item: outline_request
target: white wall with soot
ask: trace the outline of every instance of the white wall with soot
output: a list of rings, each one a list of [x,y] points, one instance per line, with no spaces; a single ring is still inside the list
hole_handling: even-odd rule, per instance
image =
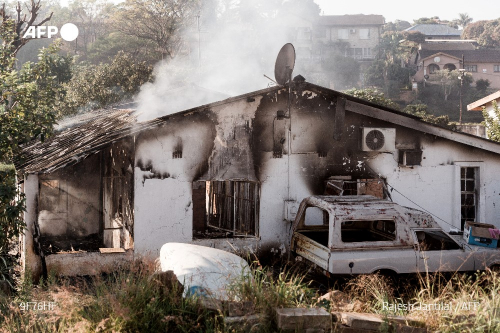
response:
[[[477,189],[479,198],[478,215],[477,220],[481,222],[490,223],[500,228],[500,179],[498,175],[500,171],[500,156],[481,150],[443,139],[434,140],[427,137],[422,143],[423,158],[420,166],[406,167],[397,165],[397,151],[392,154],[380,154],[368,163],[371,168],[382,176],[387,178],[387,183],[395,189],[391,193],[393,200],[399,204],[430,212],[441,227],[448,231],[452,226],[460,229],[460,206],[461,202],[460,193],[460,167],[475,167],[479,169],[479,185]]]

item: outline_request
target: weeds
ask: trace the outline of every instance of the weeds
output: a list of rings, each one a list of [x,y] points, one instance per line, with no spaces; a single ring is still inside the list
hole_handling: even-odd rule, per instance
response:
[[[154,272],[154,264],[142,261],[133,264],[114,273],[88,278],[56,279],[54,275],[49,275],[47,280],[34,287],[29,280],[23,281],[15,299],[10,299],[10,304],[4,299],[0,307],[6,310],[0,332],[148,332],[215,332],[215,320],[199,303],[196,298],[183,298],[177,290],[165,290],[158,284],[151,280],[151,276]],[[19,306],[21,302],[55,302],[55,311],[22,311]]]
[[[154,278],[155,265],[151,260],[137,261],[110,274],[84,278],[59,278],[52,272],[35,287],[30,279],[23,280],[18,286],[16,296],[0,297],[0,332],[189,332],[226,332],[221,319],[223,313],[208,312],[197,298],[182,296],[182,287]],[[348,310],[337,311],[358,311],[382,314],[386,319],[391,315],[405,315],[410,319],[424,322],[431,331],[448,332],[500,332],[500,274],[489,270],[484,272],[468,273],[457,273],[451,276],[439,274],[426,274],[392,280],[380,274],[358,276],[340,285],[334,301],[327,304],[334,310],[336,303],[360,304]],[[262,266],[257,262],[252,265],[252,274],[242,274],[242,279],[229,286],[228,295],[235,301],[249,306],[248,315],[252,312],[263,314],[261,324],[257,327],[259,332],[276,331],[273,325],[274,309],[278,307],[310,307],[318,304],[317,292],[306,279],[307,273],[294,271],[289,268],[276,272]],[[21,302],[54,302],[55,308],[51,311],[22,311]],[[399,311],[388,310],[384,304],[399,304],[412,305]],[[425,305],[441,305],[441,308],[430,308]]]

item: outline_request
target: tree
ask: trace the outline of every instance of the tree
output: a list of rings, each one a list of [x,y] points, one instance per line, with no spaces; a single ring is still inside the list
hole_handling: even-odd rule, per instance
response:
[[[436,71],[430,80],[431,81],[442,85],[443,89],[444,100],[446,101],[450,95],[454,91],[458,93],[461,86],[467,88],[468,88],[473,81],[472,76],[468,73],[462,76],[458,70],[451,70],[444,69],[442,70]]]
[[[110,63],[102,63],[98,65],[86,64],[81,64],[75,68],[73,77],[69,82],[65,84],[66,94],[59,98],[57,108],[58,112],[63,115],[70,115],[80,111],[87,111],[103,107],[107,105],[131,98],[137,93],[142,85],[152,79],[152,66],[144,62],[138,61],[129,54],[123,52],[119,52]]]
[[[424,17],[414,20],[414,25],[421,24],[438,24],[439,18],[440,17],[433,17],[431,18]]]
[[[113,19],[115,29],[125,34],[151,41],[155,46],[160,59],[166,59],[175,57],[181,51],[184,42],[183,33],[189,25],[194,26],[196,17],[200,8],[199,1],[191,0],[127,0],[119,9]]]
[[[400,20],[395,20],[394,22],[390,22],[386,23],[383,27],[383,32],[390,31],[402,31],[406,29],[411,27],[411,25],[408,21]]]
[[[476,88],[479,92],[484,93],[485,93],[487,89],[488,89],[490,85],[490,81],[486,79],[480,79],[476,81]]]
[[[40,138],[42,140],[51,133],[57,117],[53,106],[60,91],[60,80],[64,80],[64,70],[57,75],[53,70],[61,67],[60,56],[57,54],[59,50],[57,43],[41,51],[38,62],[34,63],[27,62],[18,71],[15,66],[16,62],[15,55],[26,42],[18,36],[19,30],[18,23],[23,20],[19,14],[17,21],[7,17],[4,9],[0,29],[0,39],[2,43],[0,47],[0,93],[0,162],[9,161],[20,152],[21,145],[29,141]],[[0,279],[9,281],[11,266],[14,260],[9,253],[9,246],[13,239],[21,234],[25,226],[22,216],[25,206],[25,200],[23,194],[18,191],[14,177],[15,173],[14,169],[6,170],[0,167]]]
[[[9,159],[16,154],[23,143],[39,138],[43,139],[52,133],[52,127],[56,120],[56,114],[54,110],[54,103],[61,89],[57,76],[53,70],[58,67],[60,57],[57,53],[59,44],[54,44],[40,53],[38,63],[25,63],[19,71],[15,69],[15,59],[14,54],[18,51],[13,21],[5,21],[0,33],[0,38],[3,42],[0,52],[0,81],[2,85],[0,89],[0,160]]]
[[[493,103],[493,115],[490,115],[484,107],[482,111],[484,118],[484,123],[486,127],[487,133],[489,139],[495,141],[500,142],[500,121],[499,123],[500,115],[500,108],[495,100]]]
[[[379,87],[383,87],[385,94],[389,96],[393,95],[394,91],[398,91],[400,87],[408,85],[411,73],[410,69],[404,66],[408,61],[413,51],[417,49],[419,43],[424,40],[424,36],[418,32],[405,32],[389,31],[382,34],[377,50],[377,59],[372,64],[368,70],[365,77],[368,84],[373,84]]]
[[[468,24],[472,22],[473,19],[466,13],[460,13],[458,19],[456,19],[457,24],[463,28],[461,29],[465,29]]]
[[[500,18],[495,20],[485,21],[479,21],[468,24],[464,30],[462,34],[462,38],[467,39],[473,39],[477,41],[479,45],[485,48],[495,48],[500,47]]]
[[[398,105],[390,99],[384,96],[384,94],[373,89],[358,89],[354,88],[347,90],[343,91],[344,93],[376,104],[388,107],[395,109],[400,109]]]
[[[7,41],[12,44],[9,47],[11,53],[14,57],[20,49],[31,39],[23,37],[30,27],[37,27],[42,25],[49,21],[52,17],[52,13],[48,16],[36,23],[41,8],[40,1],[31,0],[28,6],[26,4],[27,14],[23,14],[20,1],[15,8],[15,18],[12,18],[13,14],[9,14],[9,11],[4,2],[0,10],[0,25],[2,29],[13,29],[14,34],[11,36],[12,40]],[[10,26],[8,28],[4,25]],[[2,42],[5,44],[6,40]]]
[[[420,117],[424,121],[441,126],[446,128],[453,129],[457,128],[453,125],[450,125],[450,120],[448,115],[438,116],[433,115],[428,112],[428,106],[425,104],[411,104],[406,106],[403,110],[403,112]]]

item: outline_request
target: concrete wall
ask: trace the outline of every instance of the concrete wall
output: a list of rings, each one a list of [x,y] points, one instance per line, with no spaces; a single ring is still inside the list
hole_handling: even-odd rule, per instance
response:
[[[292,95],[290,118],[277,119],[277,110],[288,111],[287,96],[284,90],[249,99],[242,99],[188,115],[174,116],[161,127],[141,134],[137,139],[135,178],[135,248],[139,253],[149,252],[156,254],[165,242],[193,242],[193,182],[200,180],[218,180],[245,179],[259,182],[261,191],[258,236],[245,238],[197,239],[195,243],[232,250],[267,250],[273,252],[285,253],[290,237],[290,222],[283,220],[287,204],[297,204],[304,198],[313,194],[322,194],[327,177],[347,175],[357,178],[385,178],[392,191],[391,195],[395,202],[431,212],[442,227],[449,229],[450,225],[460,228],[460,165],[480,168],[479,203],[479,221],[500,225],[494,218],[500,214],[500,180],[496,179],[495,173],[500,167],[500,159],[498,155],[372,118],[346,111],[345,118],[335,118],[337,96],[319,96],[313,92],[297,90]],[[400,148],[410,146],[424,151],[421,166],[406,167],[398,165],[398,150],[380,153],[360,151],[362,127],[396,128],[395,146]],[[174,159],[172,153],[182,142],[182,158]],[[341,122],[340,133],[334,138],[335,122]]]
[[[31,272],[34,278],[37,279],[42,272],[42,263],[40,257],[34,252],[33,237],[35,233],[35,224],[38,214],[38,175],[32,174],[30,175],[26,175],[24,179],[23,190],[26,196],[26,210],[24,214],[24,220],[26,224],[26,229],[21,241],[24,250],[21,255],[22,269],[26,272]]]

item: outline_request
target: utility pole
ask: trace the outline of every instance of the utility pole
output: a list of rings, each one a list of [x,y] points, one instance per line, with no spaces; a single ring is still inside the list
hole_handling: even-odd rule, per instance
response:
[[[200,20],[200,13],[198,13],[197,18],[198,37],[198,51],[199,63],[199,67],[201,67],[201,37]]]
[[[463,68],[459,69],[459,77],[458,77],[460,80],[460,106],[459,120],[460,126],[462,123],[462,107],[463,109],[462,100],[462,96],[463,82],[466,72],[464,68],[464,55],[462,55],[462,67]]]

